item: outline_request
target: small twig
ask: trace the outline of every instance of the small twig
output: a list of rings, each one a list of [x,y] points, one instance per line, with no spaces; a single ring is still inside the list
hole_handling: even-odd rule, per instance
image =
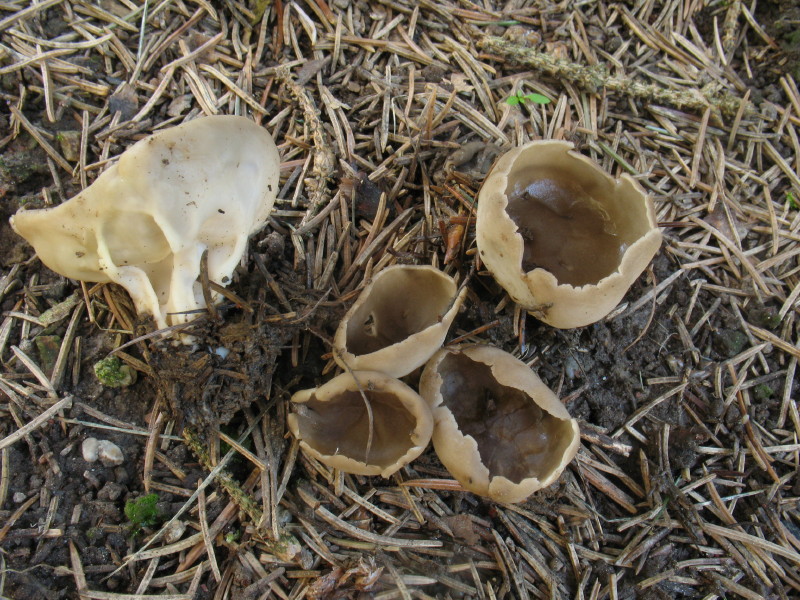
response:
[[[486,36],[478,41],[478,48],[497,54],[510,61],[545,73],[557,79],[568,81],[592,93],[604,88],[608,91],[623,94],[654,103],[672,106],[684,110],[703,112],[710,107],[730,117],[736,114],[742,104],[742,99],[727,92],[716,93],[705,90],[686,90],[668,89],[658,85],[645,83],[628,75],[622,76],[611,75],[607,67],[602,64],[587,66],[554,57],[553,55],[522,46],[498,37]]]
[[[166,339],[166,334],[191,328],[201,324],[205,321],[200,316],[190,321],[166,327],[143,335],[133,339],[123,344],[109,352],[109,356],[111,356],[123,349],[136,344],[147,339],[163,337],[163,339]]]
[[[0,450],[13,444],[17,441],[36,429],[52,417],[62,409],[71,407],[73,398],[72,396],[67,396],[53,405],[31,421],[13,433],[0,440]]]
[[[200,266],[200,281],[203,298],[208,312],[212,321],[217,322],[222,321],[217,310],[211,293],[209,276],[208,271],[208,248],[202,252]]]
[[[137,61],[141,60],[144,44],[146,25],[147,15],[148,17],[149,0],[145,0],[143,6],[139,32],[139,39],[137,51]]]
[[[751,423],[749,414],[746,407],[742,391],[739,389],[736,393],[739,409],[742,416],[742,421],[748,438],[752,446],[753,451],[762,467],[768,472],[775,482],[779,482],[780,478],[771,466],[772,459],[764,450],[760,442],[756,436]],[[737,386],[737,376],[732,364],[728,363],[727,366],[734,386]]]
[[[189,428],[184,428],[183,433],[184,440],[200,462],[203,467],[211,472],[204,482],[204,486],[212,478],[226,491],[231,500],[248,518],[252,523],[257,524],[262,522],[263,514],[256,499],[244,489],[228,471],[222,468],[235,453],[233,449],[228,452],[223,460],[214,468],[207,450],[207,446],[196,433]],[[282,533],[279,538],[272,540],[267,537],[259,536],[259,541],[273,554],[283,555],[287,554],[287,549],[297,545],[297,541],[291,533]],[[260,422],[261,416],[252,422],[239,439],[240,443],[249,436],[256,424]],[[194,495],[199,495],[199,489]]]
[[[635,339],[627,346],[623,349],[622,354],[624,354],[641,340],[649,329],[655,315],[657,303],[657,294],[653,293],[653,300],[650,313],[647,322]],[[651,264],[648,269],[653,283],[653,290],[655,290],[657,286],[656,278]]]
[[[355,382],[366,408],[368,417],[368,437],[365,452],[365,464],[369,464],[369,456],[373,440],[374,424],[374,417],[371,404],[364,391],[354,372],[346,363],[338,349],[333,348],[333,352],[337,354],[345,370],[348,372]]]

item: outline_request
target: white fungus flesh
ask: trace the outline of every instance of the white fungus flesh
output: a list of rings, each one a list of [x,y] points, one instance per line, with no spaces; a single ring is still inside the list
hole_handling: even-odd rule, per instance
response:
[[[31,243],[44,264],[64,277],[91,282],[115,282],[126,288],[140,313],[151,314],[160,328],[190,320],[205,304],[199,280],[202,254],[207,251],[208,278],[217,284],[227,285],[246,248],[247,237],[264,225],[277,196],[280,158],[269,132],[242,116],[215,116],[196,119],[148,136],[127,149],[91,186],[57,207],[38,210],[20,210],[10,221],[15,231]]]

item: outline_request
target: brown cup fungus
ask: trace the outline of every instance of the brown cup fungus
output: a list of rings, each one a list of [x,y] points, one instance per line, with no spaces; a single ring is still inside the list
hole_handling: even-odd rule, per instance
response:
[[[324,464],[352,474],[390,476],[420,455],[428,445],[432,434],[433,420],[427,403],[409,387],[400,381],[379,372],[357,371],[341,374],[320,387],[295,393],[292,398],[296,411],[288,417],[289,428],[306,452]]]
[[[596,322],[611,312],[656,253],[661,243],[652,201],[639,185],[627,175],[615,180],[588,158],[574,151],[571,143],[559,141],[534,141],[513,150],[500,157],[479,192],[476,228],[477,243],[481,259],[512,299],[549,325],[560,328],[580,327]]]
[[[424,364],[441,346],[463,300],[466,289],[460,290],[453,279],[432,266],[395,265],[384,269],[374,277],[345,316],[337,330],[334,340],[334,358],[339,365],[346,369],[379,371],[395,377],[403,377]]]
[[[577,422],[571,418],[563,404],[529,367],[508,353],[490,346],[469,345],[442,349],[425,366],[420,382],[420,393],[431,406],[434,419],[433,444],[441,461],[466,490],[502,502],[520,502],[532,493],[553,483],[577,453],[580,437]]]

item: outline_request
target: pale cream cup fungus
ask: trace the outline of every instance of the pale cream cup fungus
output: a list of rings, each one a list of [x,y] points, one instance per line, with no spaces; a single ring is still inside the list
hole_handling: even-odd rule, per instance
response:
[[[267,131],[244,117],[230,116],[203,117],[153,134],[134,144],[89,187],[57,207],[38,210],[21,210],[10,219],[13,229],[32,244],[43,264],[67,278],[93,282],[115,282],[126,288],[139,312],[152,315],[159,329],[193,318],[188,314],[206,306],[198,279],[203,252],[207,251],[208,279],[225,286],[245,251],[248,236],[264,225],[278,193],[280,158],[273,139]]]
[[[497,161],[479,192],[476,225],[476,241],[482,261],[511,298],[546,323],[557,328],[581,327],[602,319],[619,303],[628,289],[644,270],[660,247],[662,237],[657,225],[652,201],[639,184],[626,174],[615,180],[588,158],[574,151],[571,143],[560,141],[534,141],[509,151]]]
[[[520,502],[534,492],[552,484],[575,456],[580,442],[579,427],[561,402],[530,368],[510,354],[491,346],[467,345],[441,349],[426,365],[420,380],[420,393],[431,406],[434,418],[433,445],[442,463],[466,490],[502,502],[511,503]]]
[[[395,377],[405,376],[424,364],[441,346],[465,296],[466,288],[460,290],[453,279],[432,266],[395,265],[380,271],[366,287],[340,323],[334,338],[334,358],[339,365],[346,369],[379,371]]]
[[[415,391],[400,381],[379,372],[355,371],[341,374],[318,388],[300,391],[291,396],[295,411],[287,417],[289,429],[306,452],[324,464],[352,474],[389,476],[419,456],[426,448],[431,438],[433,422],[429,406]]]

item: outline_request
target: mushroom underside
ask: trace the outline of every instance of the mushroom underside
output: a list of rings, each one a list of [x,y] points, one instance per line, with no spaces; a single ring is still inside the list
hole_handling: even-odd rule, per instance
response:
[[[527,170],[510,176],[506,194],[508,198],[507,213],[517,226],[524,243],[522,268],[526,273],[540,267],[553,274],[559,283],[579,286],[596,283],[616,270],[619,266],[624,252],[641,234],[638,230],[619,228],[615,206],[602,204],[596,199],[610,193],[601,187],[610,187],[606,181],[595,181],[596,177],[583,177],[548,167]]]
[[[393,393],[365,390],[363,394],[358,391],[346,391],[326,403],[313,397],[306,403],[299,404],[295,407],[299,433],[299,437],[321,454],[329,456],[341,455],[368,464],[385,468],[394,464],[416,444],[413,437],[417,422]],[[368,401],[372,415],[367,409]]]
[[[398,269],[385,273],[380,281],[380,285],[373,288],[370,296],[352,315],[347,326],[346,347],[351,354],[358,356],[372,353],[395,344],[440,322],[452,302],[456,289],[452,281],[436,272],[424,270],[408,271]]]
[[[475,439],[483,464],[487,467],[490,477],[501,476],[517,484],[527,478],[544,478],[558,468],[573,437],[570,419],[560,419],[541,409],[526,392],[497,383],[490,366],[473,360],[462,353],[452,353],[443,359],[438,368],[442,383],[440,389],[443,404],[453,415],[461,432]]]

